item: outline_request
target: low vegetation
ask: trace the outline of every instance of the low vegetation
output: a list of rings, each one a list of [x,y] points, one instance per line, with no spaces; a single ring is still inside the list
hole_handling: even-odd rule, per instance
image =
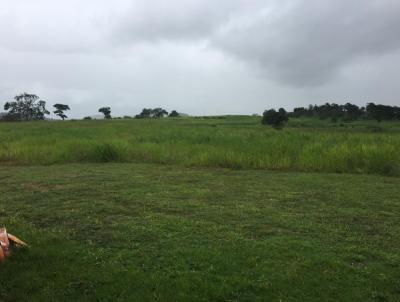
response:
[[[0,171],[0,222],[31,245],[30,250],[21,250],[0,267],[1,280],[0,301],[280,301],[400,301],[400,238],[399,211],[400,178],[380,176],[269,172],[252,170],[210,169],[147,164],[70,164],[53,166],[3,167]]]
[[[269,127],[262,126],[259,117],[227,117],[218,118],[144,119],[99,120],[55,122],[0,123],[0,163],[10,165],[52,164],[88,162],[139,162],[177,164],[187,166],[220,167],[272,170],[379,174],[384,175],[400,175],[400,123],[364,121],[344,123],[335,123],[313,119],[291,119],[284,130],[276,131]]]
[[[282,129],[285,123],[289,120],[287,112],[282,108],[280,108],[277,112],[273,109],[267,110],[263,113],[262,124],[269,125],[276,129]]]

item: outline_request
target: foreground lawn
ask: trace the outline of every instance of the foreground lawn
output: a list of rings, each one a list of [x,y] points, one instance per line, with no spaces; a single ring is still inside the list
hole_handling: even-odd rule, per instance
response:
[[[400,301],[400,179],[380,176],[270,172],[261,171],[189,168],[148,164],[71,164],[50,166],[0,167],[0,225],[6,225],[10,232],[19,236],[31,245],[30,250],[21,250],[0,267],[0,301],[339,301]]]

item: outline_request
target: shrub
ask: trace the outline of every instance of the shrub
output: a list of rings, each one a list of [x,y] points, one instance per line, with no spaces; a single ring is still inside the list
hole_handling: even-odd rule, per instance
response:
[[[171,111],[171,113],[169,115],[169,117],[178,117],[181,115],[175,110]]]
[[[272,109],[264,111],[262,120],[262,124],[269,125],[276,129],[281,129],[288,120],[289,119],[286,111],[282,108],[280,108],[278,112],[274,109]]]

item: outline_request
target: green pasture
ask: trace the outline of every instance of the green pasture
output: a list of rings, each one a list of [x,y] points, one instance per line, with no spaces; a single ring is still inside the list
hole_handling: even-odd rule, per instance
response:
[[[400,123],[364,121],[348,123],[340,122],[334,123],[312,119],[292,119],[284,130],[278,131],[260,124],[260,119],[256,117],[228,117],[149,120],[126,119],[122,120],[59,121],[49,121],[22,123],[0,123],[0,165],[16,165],[113,162],[176,164],[188,167],[219,167],[239,169],[256,169],[312,172],[362,173],[400,176]]]
[[[0,301],[319,301],[400,301],[400,179],[394,177],[342,174],[269,172],[261,170],[236,170],[216,168],[189,168],[165,165],[108,163],[104,164],[76,164],[45,166],[1,167],[0,172],[0,223],[29,243],[31,248],[17,251],[0,269],[1,282]]]

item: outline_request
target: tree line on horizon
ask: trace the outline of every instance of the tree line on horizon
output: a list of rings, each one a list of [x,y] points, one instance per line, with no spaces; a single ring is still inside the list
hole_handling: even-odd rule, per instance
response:
[[[334,103],[326,103],[323,105],[310,105],[307,107],[300,107],[294,108],[293,112],[288,113],[281,107],[277,112],[275,109],[265,110],[263,114],[262,124],[270,125],[276,129],[281,129],[289,119],[291,117],[297,118],[304,117],[318,118],[322,120],[330,119],[333,122],[337,122],[339,119],[345,121],[355,121],[359,119],[368,119],[380,122],[384,120],[400,120],[400,107],[369,103],[364,107],[360,107],[354,104],[348,103],[341,105]]]
[[[44,120],[46,115],[51,114],[46,108],[46,102],[42,100],[35,94],[23,93],[14,97],[13,101],[9,101],[5,103],[4,108],[7,111],[0,116],[0,120],[7,121],[21,121]],[[176,110],[172,110],[169,114],[165,109],[161,108],[148,109],[144,108],[141,113],[135,116],[135,118],[161,118],[165,116],[174,117],[179,117],[180,115]],[[63,120],[69,117],[64,113],[70,110],[69,105],[57,103],[52,106],[56,109],[52,112]],[[103,114],[105,119],[111,119],[111,107],[99,107],[98,112]],[[84,117],[85,120],[91,119],[91,117]]]
[[[329,119],[334,122],[338,120],[353,121],[360,119],[371,119],[376,120],[379,122],[385,120],[400,120],[400,107],[377,104],[370,102],[364,108],[347,102],[345,105],[341,105],[334,103],[326,103],[322,105],[309,105],[307,108],[303,107],[296,107],[289,115],[289,117],[317,117],[322,120]]]
[[[288,112],[282,108],[277,111],[274,109],[266,110],[263,114],[262,123],[271,125],[277,128],[281,127],[292,117],[296,118],[303,117],[316,117],[323,120],[330,119],[333,123],[339,120],[350,121],[354,121],[360,119],[372,119],[380,122],[386,120],[400,120],[400,107],[371,103],[367,103],[366,107],[360,107],[356,105],[349,103],[342,105],[334,103],[326,103],[322,105],[310,105],[307,107],[300,107],[294,108],[293,112]],[[22,93],[14,97],[13,101],[9,101],[5,103],[4,108],[7,112],[3,113],[0,119],[4,121],[19,121],[44,120],[46,115],[51,114],[46,108],[46,102],[42,100],[35,94]],[[180,115],[176,110],[172,110],[169,114],[165,109],[159,107],[154,109],[148,108],[144,108],[141,113],[133,117],[139,119],[156,119],[166,117],[179,117]],[[70,110],[69,105],[57,103],[52,106],[56,109],[52,112],[63,120],[69,117],[65,113]],[[103,114],[105,119],[111,119],[111,107],[100,107],[98,112]],[[83,119],[91,119],[91,117],[86,117]]]

